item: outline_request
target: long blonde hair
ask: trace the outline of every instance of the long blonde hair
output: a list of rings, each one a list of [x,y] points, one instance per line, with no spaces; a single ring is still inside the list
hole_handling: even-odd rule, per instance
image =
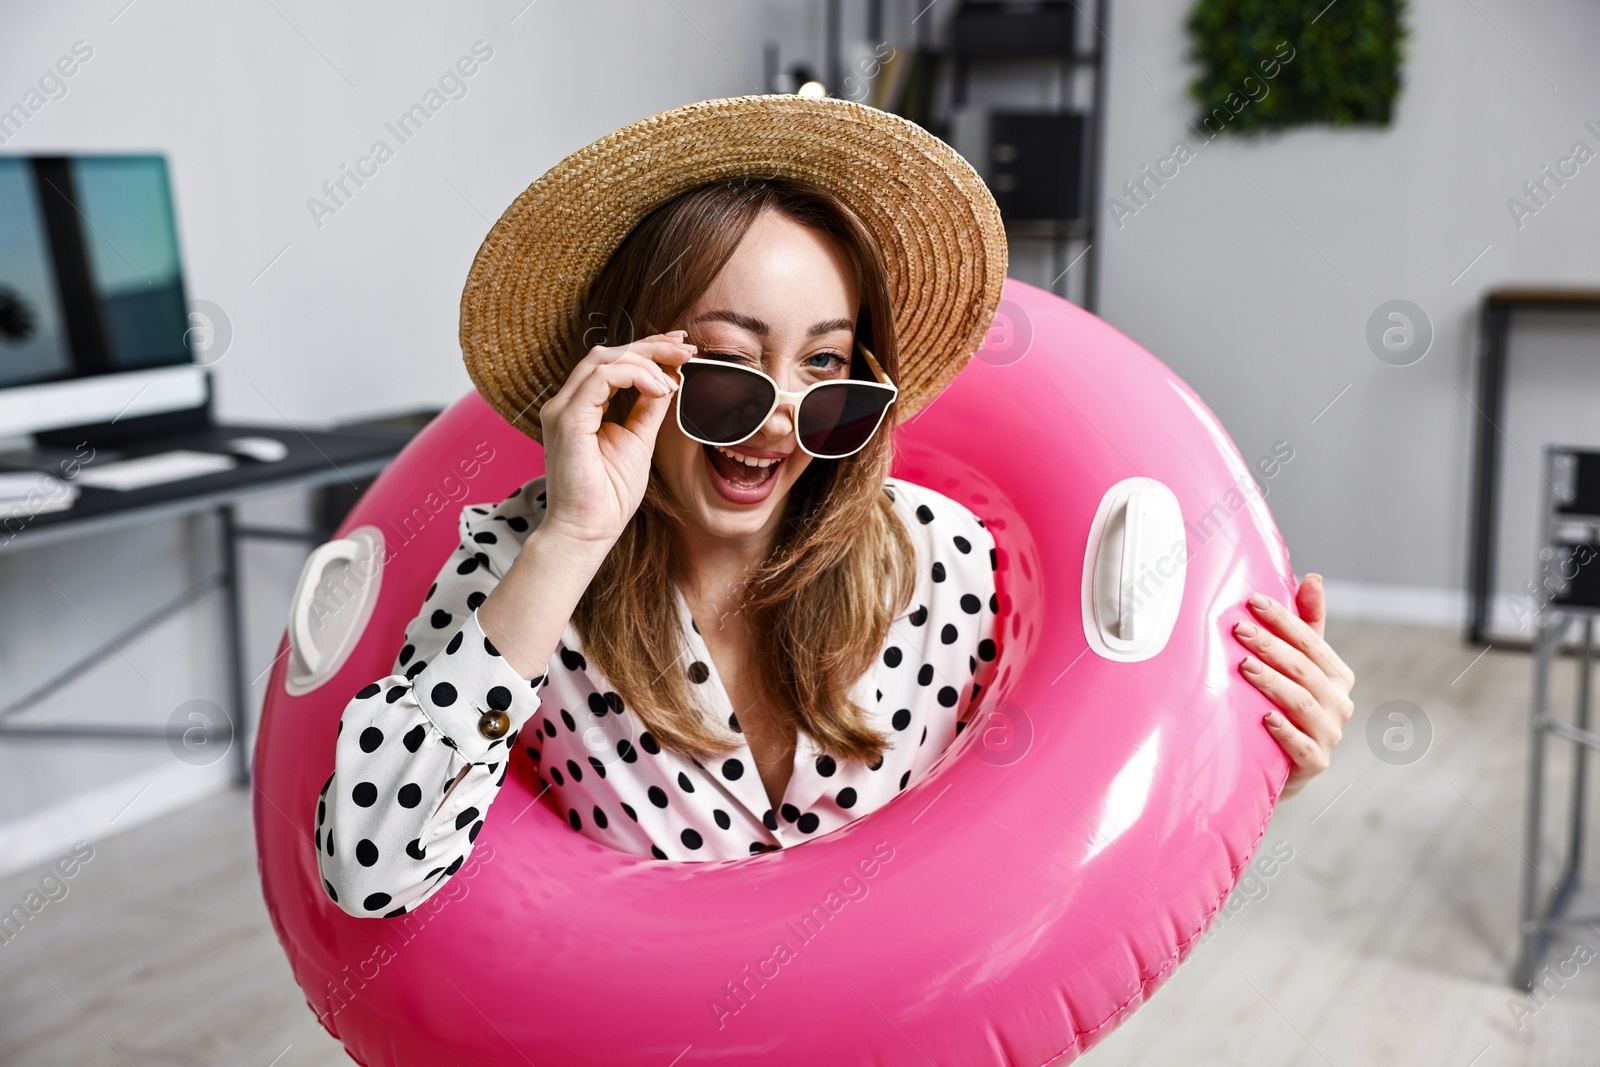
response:
[[[742,601],[764,696],[830,755],[872,762],[880,757],[888,738],[866,723],[867,711],[849,699],[848,689],[874,664],[893,618],[908,603],[914,587],[914,548],[884,489],[891,462],[893,407],[865,449],[841,460],[814,459],[789,491],[779,535],[769,555],[749,574]],[[590,291],[572,330],[574,363],[594,344],[617,344],[673,328],[712,283],[762,210],[771,210],[836,238],[848,254],[861,297],[855,336],[872,351],[891,380],[899,380],[899,356],[882,255],[861,220],[838,199],[811,184],[787,178],[741,178],[707,184],[681,194],[644,218],[615,251]],[[684,521],[653,466],[642,503],[580,600],[571,619],[588,655],[663,748],[702,759],[738,745],[729,724],[714,721],[694,697],[672,582],[683,570],[676,558],[674,524]],[[629,389],[615,396],[606,418],[621,421],[637,394]]]

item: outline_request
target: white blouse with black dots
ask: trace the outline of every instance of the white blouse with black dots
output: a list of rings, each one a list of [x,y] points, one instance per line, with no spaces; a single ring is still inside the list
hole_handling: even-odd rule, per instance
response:
[[[917,582],[911,601],[893,621],[877,662],[849,691],[891,743],[877,763],[833,759],[802,732],[783,802],[774,812],[746,743],[706,763],[663,750],[589,660],[570,621],[545,674],[526,681],[502,658],[480,628],[476,611],[544,515],[544,478],[527,483],[498,505],[469,505],[460,518],[461,544],[442,569],[419,614],[409,625],[392,674],[364,687],[346,706],[339,725],[334,771],[317,800],[315,845],[326,892],[342,909],[355,916],[395,916],[426,900],[462,866],[513,763],[578,832],[624,852],[666,860],[731,859],[808,840],[878,809],[928,770],[965,725],[991,673],[997,650],[996,548],[981,518],[934,490],[894,478],[885,487],[915,546]],[[681,591],[676,601],[686,645],[681,661],[711,713],[738,732],[738,720]],[[489,740],[479,731],[480,716],[502,710],[511,724],[502,739]]]

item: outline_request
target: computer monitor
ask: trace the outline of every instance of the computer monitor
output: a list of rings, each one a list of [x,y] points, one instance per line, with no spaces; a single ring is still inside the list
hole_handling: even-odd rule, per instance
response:
[[[76,156],[0,156],[0,440],[135,420],[173,412],[210,412],[206,369],[193,363],[177,232],[166,163],[160,155],[84,155]]]

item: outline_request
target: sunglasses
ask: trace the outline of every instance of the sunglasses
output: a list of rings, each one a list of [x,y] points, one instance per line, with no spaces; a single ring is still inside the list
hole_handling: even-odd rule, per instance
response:
[[[899,392],[868,349],[856,343],[877,380],[840,379],[818,382],[799,392],[783,391],[775,380],[760,370],[730,362],[693,357],[679,366],[681,384],[677,394],[677,422],[683,433],[699,443],[723,447],[739,444],[756,434],[781,404],[793,405],[799,447],[814,458],[835,459],[855,454],[869,442]]]

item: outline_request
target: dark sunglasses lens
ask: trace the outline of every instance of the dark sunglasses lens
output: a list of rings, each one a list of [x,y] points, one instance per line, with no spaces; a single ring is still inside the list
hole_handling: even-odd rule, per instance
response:
[[[771,408],[774,397],[772,385],[761,377],[738,368],[699,364],[686,364],[681,367],[682,384],[678,392],[680,416],[685,432],[700,440],[721,444],[730,444],[742,440],[759,428]]]
[[[801,404],[798,417],[798,437],[809,452],[824,457],[844,456],[860,449],[872,435],[893,396],[889,390],[865,385],[842,382],[820,387],[812,391]]]

